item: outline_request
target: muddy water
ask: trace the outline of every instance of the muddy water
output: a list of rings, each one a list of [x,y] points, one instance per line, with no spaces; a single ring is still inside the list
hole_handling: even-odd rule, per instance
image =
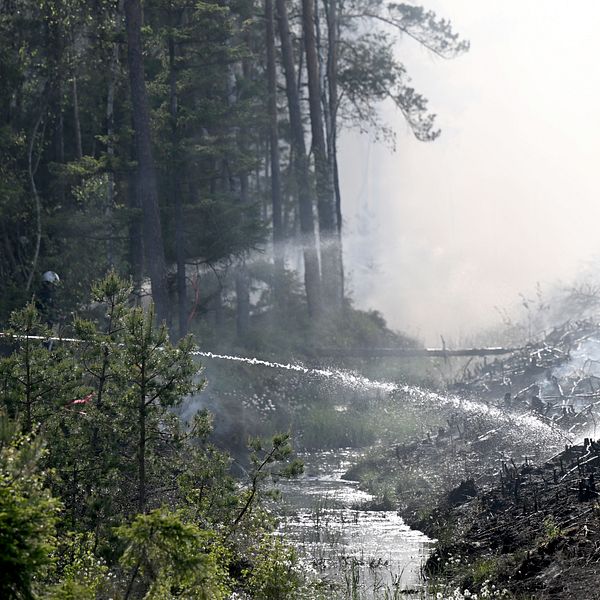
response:
[[[284,513],[281,529],[297,546],[302,554],[319,573],[337,581],[339,597],[368,599],[391,597],[400,590],[421,590],[420,569],[432,546],[432,541],[422,533],[410,529],[394,511],[366,511],[359,507],[373,497],[358,489],[358,483],[342,480],[342,474],[362,454],[355,450],[318,452],[300,456],[305,464],[305,476],[282,485]]]

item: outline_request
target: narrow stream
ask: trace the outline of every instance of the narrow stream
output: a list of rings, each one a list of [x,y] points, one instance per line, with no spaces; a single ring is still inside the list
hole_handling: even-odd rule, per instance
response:
[[[422,596],[421,567],[431,550],[433,541],[420,532],[410,529],[395,511],[366,511],[359,507],[373,497],[358,489],[358,483],[342,480],[343,473],[363,452],[355,450],[318,451],[300,456],[306,465],[304,477],[281,484],[285,517],[280,528],[296,545],[304,558],[322,575],[336,581],[340,590],[339,597],[358,599],[395,598],[399,590],[415,590],[418,598]]]

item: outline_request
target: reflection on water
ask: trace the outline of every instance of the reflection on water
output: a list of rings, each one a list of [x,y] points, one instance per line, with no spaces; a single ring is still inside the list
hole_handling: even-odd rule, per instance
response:
[[[372,511],[360,510],[359,506],[373,497],[358,489],[358,483],[341,480],[343,473],[361,455],[357,450],[312,453],[301,456],[305,463],[305,475],[299,479],[281,484],[286,515],[280,527],[320,573],[334,578],[348,591],[358,591],[357,598],[376,598],[381,593],[404,589],[417,589],[421,587],[420,568],[430,551],[432,541],[422,533],[410,529],[394,511]]]

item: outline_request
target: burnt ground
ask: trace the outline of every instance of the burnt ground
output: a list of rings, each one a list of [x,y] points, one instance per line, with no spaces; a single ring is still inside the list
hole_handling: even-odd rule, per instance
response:
[[[442,496],[436,506],[427,514],[407,514],[412,525],[439,539],[436,551],[425,566],[428,576],[450,582],[463,589],[478,589],[486,581],[492,581],[499,589],[506,588],[517,597],[580,599],[600,598],[600,505],[598,501],[600,476],[600,444],[588,440],[582,445],[571,446],[541,464],[530,461],[503,463],[496,476],[477,485],[473,479],[466,480]]]
[[[550,443],[524,437],[521,444],[503,436],[500,428],[476,434],[474,427],[457,438],[446,431],[443,436],[431,435],[415,442],[386,449],[350,470],[346,477],[360,480],[372,490],[379,490],[379,499],[372,508],[390,508],[394,504],[409,524],[439,541],[425,569],[426,575],[435,589],[467,589],[479,592],[485,585],[507,590],[514,598],[600,599],[600,442],[587,439],[581,444],[566,444],[557,452]]]
[[[443,409],[440,428],[420,439],[381,449],[348,472],[348,478],[357,479],[380,496],[379,504],[387,508],[393,502],[408,523],[439,541],[424,570],[434,590],[467,589],[484,597],[481,590],[507,590],[506,596],[519,598],[600,599],[600,442],[584,437],[595,431],[600,388],[597,376],[584,356],[590,342],[589,326],[583,338],[577,338],[578,328],[570,328],[560,349],[545,343],[475,373],[471,381],[461,381],[461,392],[467,395],[478,389],[476,397],[495,405],[492,410],[466,413],[455,406]],[[551,389],[546,398],[539,391]],[[600,339],[596,328],[593,338]]]

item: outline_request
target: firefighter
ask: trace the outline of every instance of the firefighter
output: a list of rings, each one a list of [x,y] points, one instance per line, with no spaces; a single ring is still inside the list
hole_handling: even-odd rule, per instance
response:
[[[60,281],[58,274],[53,271],[45,271],[42,276],[42,281],[38,292],[36,296],[36,306],[43,321],[52,329],[56,321],[55,306],[55,297],[56,289]]]
[[[60,281],[58,274],[53,271],[47,271],[43,273],[40,287],[36,296],[36,307],[40,315],[41,319],[51,331],[51,336],[55,337],[58,333],[58,317],[55,304],[55,297],[57,288]],[[52,338],[43,343],[50,351],[53,346]]]

